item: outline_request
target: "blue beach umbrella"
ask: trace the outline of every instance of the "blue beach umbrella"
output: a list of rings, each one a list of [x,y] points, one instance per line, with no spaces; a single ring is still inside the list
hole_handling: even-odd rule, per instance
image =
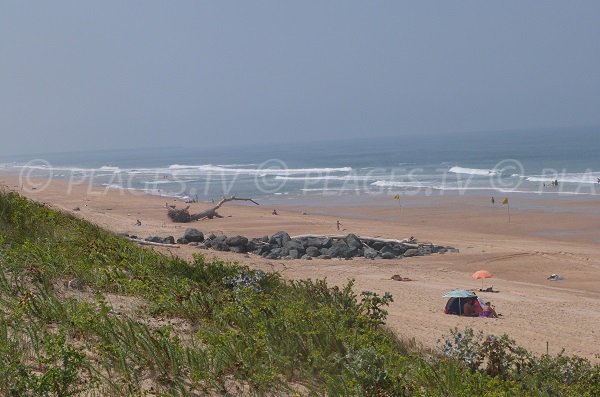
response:
[[[477,296],[473,291],[469,291],[462,289],[456,289],[450,291],[443,295],[444,298],[472,298]]]

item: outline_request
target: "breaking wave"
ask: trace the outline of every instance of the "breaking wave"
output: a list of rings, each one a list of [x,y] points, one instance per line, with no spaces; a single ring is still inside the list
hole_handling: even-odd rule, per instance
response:
[[[449,169],[449,173],[462,174],[474,175],[483,176],[494,176],[499,174],[498,171],[490,169],[465,168],[465,167],[454,166]]]
[[[556,180],[560,183],[569,183],[590,184],[594,184],[598,183],[600,176],[600,172],[587,172],[585,173],[572,173],[544,176],[546,175],[535,175],[526,177],[526,180],[530,182],[551,182]]]

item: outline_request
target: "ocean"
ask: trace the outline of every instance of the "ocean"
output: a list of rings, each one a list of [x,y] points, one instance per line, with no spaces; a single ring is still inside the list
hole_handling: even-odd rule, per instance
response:
[[[284,144],[261,143],[214,148],[168,147],[157,148],[41,154],[0,158],[0,169],[21,175],[24,181],[28,178],[53,178],[69,180],[74,183],[91,183],[111,189],[133,189],[159,195],[202,200],[218,199],[223,196],[258,197],[275,201],[302,196],[364,197],[374,195],[432,195],[484,193],[589,196],[600,194],[600,129],[583,128],[530,131],[491,132],[353,139],[340,137],[325,139],[319,142],[300,142]]]

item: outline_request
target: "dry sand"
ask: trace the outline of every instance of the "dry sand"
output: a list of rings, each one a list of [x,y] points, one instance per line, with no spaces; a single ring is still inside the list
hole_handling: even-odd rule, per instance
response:
[[[418,240],[457,247],[461,253],[408,258],[400,260],[266,260],[256,256],[200,250],[189,245],[167,250],[187,258],[198,252],[240,262],[255,268],[280,272],[286,279],[326,278],[330,284],[343,285],[350,279],[356,279],[355,292],[369,290],[382,294],[387,291],[393,294],[394,301],[389,308],[388,326],[400,336],[414,339],[426,347],[436,347],[439,340],[454,327],[469,327],[489,333],[510,335],[521,345],[537,353],[545,353],[548,344],[550,353],[564,352],[593,359],[600,351],[600,199],[567,198],[550,195],[544,199],[519,195],[511,197],[511,224],[507,219],[506,208],[498,204],[492,208],[489,197],[471,196],[402,197],[402,209],[388,197],[372,198],[372,204],[357,198],[355,205],[346,197],[343,206],[330,205],[336,198],[328,198],[328,205],[278,206],[279,217],[271,215],[272,207],[228,203],[219,211],[226,218],[202,221],[186,225],[171,223],[166,215],[165,202],[181,206],[188,205],[171,198],[151,196],[135,192],[78,185],[70,187],[63,181],[55,180],[46,188],[34,190],[22,189],[23,194],[33,199],[74,214],[116,232],[126,232],[140,236],[156,235],[180,237],[186,227],[195,227],[206,233],[240,234],[253,237],[284,230],[293,235],[307,233],[336,234],[336,220],[340,219],[345,233],[396,238],[415,236]],[[471,279],[471,273],[484,268],[494,274],[494,278],[485,281],[485,286],[492,285],[500,293],[480,293],[484,298],[491,300],[502,317],[498,319],[472,318],[445,315],[443,293],[454,288],[478,289],[482,282]],[[0,183],[20,191],[17,177],[0,174]],[[545,279],[552,273],[560,274],[565,280],[552,282]],[[413,279],[407,283],[389,279],[395,274]],[[192,210],[210,207],[210,203],[191,203]],[[134,225],[139,218],[143,226]]]

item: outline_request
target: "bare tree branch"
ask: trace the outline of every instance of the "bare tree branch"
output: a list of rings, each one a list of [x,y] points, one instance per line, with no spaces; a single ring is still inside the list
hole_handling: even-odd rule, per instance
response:
[[[169,217],[175,222],[182,223],[186,223],[203,219],[224,218],[217,211],[221,206],[227,202],[234,201],[248,201],[253,203],[256,205],[260,205],[253,198],[239,198],[235,196],[225,197],[219,201],[216,205],[208,209],[195,214],[189,214],[189,205],[186,209],[167,208]]]

